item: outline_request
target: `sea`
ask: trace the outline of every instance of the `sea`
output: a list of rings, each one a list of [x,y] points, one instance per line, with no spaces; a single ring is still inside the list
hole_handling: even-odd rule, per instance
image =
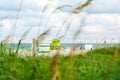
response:
[[[72,48],[70,47],[76,46],[81,49],[85,49],[85,46],[88,45],[92,45],[92,48],[96,48],[109,47],[116,46],[119,44],[115,43],[105,43],[107,44],[99,43],[63,43],[60,45],[64,48]],[[18,48],[21,49],[32,49],[32,43],[21,43],[20,47]],[[17,49],[18,43],[9,43],[7,44],[8,48]],[[46,44],[46,43],[45,42],[45,44]],[[49,45],[48,44],[48,46],[49,46]]]

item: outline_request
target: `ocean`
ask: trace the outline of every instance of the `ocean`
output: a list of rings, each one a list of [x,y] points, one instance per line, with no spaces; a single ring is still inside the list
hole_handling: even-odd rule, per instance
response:
[[[108,47],[117,46],[119,44],[115,43],[109,43],[105,44],[101,43],[64,43],[60,45],[65,48],[70,48],[74,46],[76,46],[83,49],[85,48],[85,45],[92,45],[92,48],[97,48]],[[20,49],[31,49],[32,47],[32,43],[21,43],[19,50]],[[10,43],[6,46],[8,46],[8,48],[16,49],[18,44],[19,43]]]

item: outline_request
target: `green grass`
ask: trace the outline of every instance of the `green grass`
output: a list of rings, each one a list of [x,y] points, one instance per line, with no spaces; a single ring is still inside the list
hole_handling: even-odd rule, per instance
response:
[[[20,40],[19,41],[16,51],[13,51],[13,49],[7,49],[6,47],[9,40],[11,38],[13,39],[16,27],[17,20],[20,16],[19,15],[19,10],[18,11],[18,15],[17,15],[14,29],[11,34],[4,39],[0,44],[0,80],[50,80],[52,71],[52,66],[58,66],[58,70],[60,71],[61,79],[64,80],[120,80],[120,50],[118,50],[115,55],[116,47],[96,49],[92,51],[88,51],[86,55],[75,55],[63,56],[61,55],[58,60],[54,61],[52,57],[44,56],[34,56],[36,55],[30,56],[21,56],[18,54],[20,47],[21,43],[26,37],[30,29],[23,33]],[[45,23],[44,29],[42,34],[39,34],[39,28],[38,31],[38,36],[35,42],[35,44],[41,43],[46,37],[49,33],[50,30],[49,29],[45,31],[44,31],[47,26],[47,25],[52,14],[56,13],[56,12],[65,7],[72,7],[69,5],[63,5],[56,8],[49,14],[48,19]],[[62,28],[62,26],[65,26],[66,27],[65,31],[63,40],[64,40],[66,36],[72,22],[72,20],[68,21],[71,18],[68,18],[64,20],[58,32],[56,37],[57,37],[61,36],[59,35]],[[78,6],[69,14],[79,14],[81,11],[83,9],[89,5],[92,0],[87,0],[85,3]],[[44,7],[40,16],[39,27],[41,24],[42,16],[48,9],[51,4],[46,4]],[[73,40],[75,40],[81,32],[81,29],[80,29],[74,33]],[[65,22],[66,23],[67,21],[68,25],[66,26]],[[19,5],[19,9],[21,7],[21,5]],[[35,47],[34,45],[33,49]],[[51,63],[54,62],[54,64]],[[34,50],[33,51],[35,54]],[[49,0],[51,1],[53,0]]]
[[[115,52],[115,47],[111,47],[113,48],[106,48],[96,49],[91,52],[90,50],[86,55],[80,55],[72,56],[72,59],[71,56],[60,56],[58,64],[60,73],[61,75],[61,79],[64,80],[120,80],[120,51],[117,52],[119,53],[115,59],[115,61],[109,71],[109,68],[111,63],[113,59],[114,54],[111,53],[114,52]],[[21,57],[23,56],[18,56],[18,54],[9,54],[0,52],[0,80],[50,80],[51,67],[52,57],[44,56],[27,56]],[[110,51],[110,55],[109,53]]]

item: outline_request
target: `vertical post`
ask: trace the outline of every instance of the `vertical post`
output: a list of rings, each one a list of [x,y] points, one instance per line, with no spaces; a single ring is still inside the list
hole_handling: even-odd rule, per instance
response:
[[[36,39],[33,38],[32,46],[33,52],[33,54],[36,54]]]

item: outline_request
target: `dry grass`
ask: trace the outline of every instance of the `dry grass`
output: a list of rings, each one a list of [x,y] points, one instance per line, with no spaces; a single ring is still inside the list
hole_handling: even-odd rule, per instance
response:
[[[53,56],[51,66],[51,79],[49,80],[61,80],[61,77],[60,72],[58,67],[59,65],[60,52],[60,49],[57,50],[59,51],[57,51],[55,56]]]
[[[20,4],[19,5],[17,14],[14,26],[13,31],[11,29],[11,35],[13,41],[14,38],[15,32],[17,24],[19,18],[20,12],[22,6],[23,0],[20,0]]]
[[[72,13],[79,14],[81,10],[88,6],[91,2],[93,0],[87,0],[86,2],[79,6],[75,8],[72,12]]]

